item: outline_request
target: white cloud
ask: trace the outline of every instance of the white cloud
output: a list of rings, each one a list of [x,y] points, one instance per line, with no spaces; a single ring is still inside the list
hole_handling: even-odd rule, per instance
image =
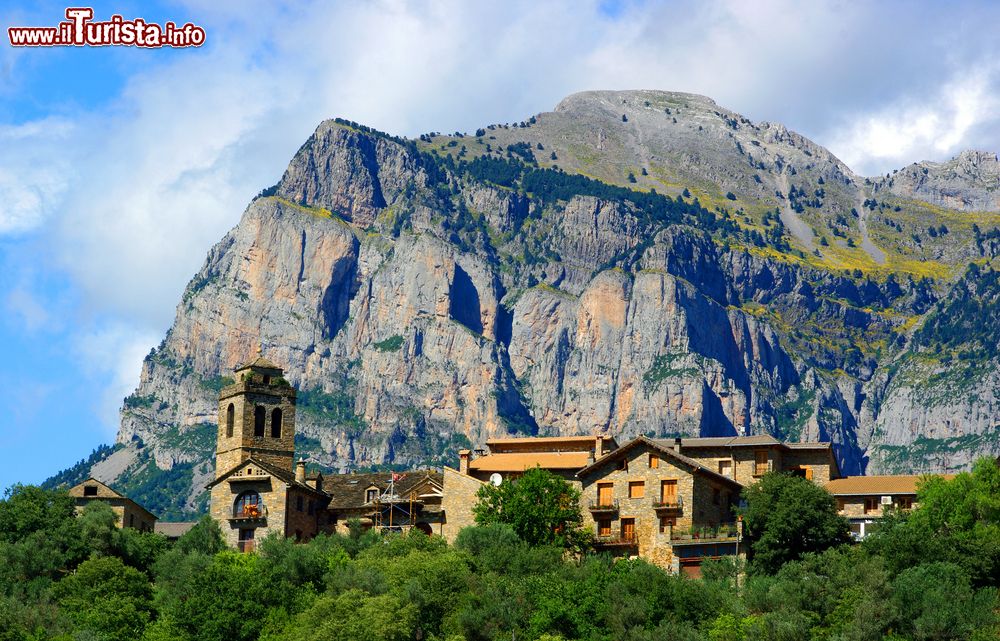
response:
[[[124,323],[112,322],[102,323],[77,337],[75,357],[80,364],[80,368],[101,391],[95,400],[92,408],[107,436],[112,438],[117,432],[119,421],[119,411],[123,399],[134,390],[140,373],[142,360],[161,339],[155,332],[137,330]]]
[[[596,2],[426,3],[386,0],[361,3],[256,3],[254,12],[237,0],[188,0],[182,3],[208,32],[208,45],[199,51],[130,53],[157,57],[158,64],[142,68],[104,107],[66,119],[50,118],[0,130],[0,236],[34,230],[43,235],[52,258],[80,289],[80,353],[101,360],[111,358],[100,416],[116,422],[118,403],[136,384],[141,358],[166,330],[184,284],[198,268],[208,250],[238,218],[252,195],[278,178],[293,153],[321,119],[340,115],[395,133],[466,130],[491,122],[517,120],[550,107],[569,92],[596,88],[656,88],[700,92],[752,117],[780,121],[825,143],[859,169],[909,163],[917,153],[940,157],[963,145],[997,107],[989,75],[967,74],[966,58],[940,56],[955,40],[936,42],[923,37],[941,26],[927,19],[917,30],[903,18],[891,22],[872,18],[879,5],[779,0],[749,3],[738,0],[627,3],[615,19],[600,14]],[[906,99],[936,82],[948,82],[957,68],[960,79],[925,102]],[[7,299],[29,323],[44,319],[30,298]],[[847,124],[821,119],[844,110],[854,115]],[[3,65],[18,64],[23,57],[3,56]]]
[[[966,148],[979,146],[969,134],[984,123],[997,121],[997,108],[1000,104],[1000,89],[994,86],[992,74],[983,69],[951,81],[934,94],[900,100],[872,114],[861,115],[830,142],[830,148],[851,167],[864,173],[882,173],[921,160],[943,160]]]

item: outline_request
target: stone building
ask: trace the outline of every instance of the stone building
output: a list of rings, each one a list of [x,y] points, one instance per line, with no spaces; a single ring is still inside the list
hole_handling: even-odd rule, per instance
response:
[[[99,501],[109,504],[118,518],[118,527],[130,527],[146,532],[153,531],[157,521],[157,517],[137,503],[94,478],[90,477],[85,481],[69,489],[68,493],[74,500],[79,513],[90,501]]]
[[[917,486],[924,476],[914,475],[883,475],[881,476],[858,476],[836,479],[827,483],[825,487],[836,498],[838,512],[849,521],[853,537],[857,540],[863,539],[877,527],[877,523],[889,509],[911,510],[916,504]],[[946,479],[951,479],[955,475],[942,475]]]
[[[540,467],[562,477],[579,489],[581,484],[575,473],[618,446],[614,440],[603,436],[573,436],[569,437],[532,437],[493,439],[486,441],[487,449],[459,451],[459,469],[443,468],[443,495],[442,507],[445,517],[440,532],[448,541],[453,541],[461,529],[474,524],[473,506],[477,503],[476,493],[484,483],[491,482],[496,484],[518,478],[528,469]]]
[[[346,532],[348,521],[357,517],[362,526],[398,531],[415,527],[429,534],[441,529],[442,480],[440,474],[425,472],[332,475],[306,474],[305,461],[294,462],[296,391],[284,378],[280,367],[259,355],[254,361],[235,369],[235,382],[220,391],[216,457],[216,478],[207,486],[210,491],[210,515],[221,524],[226,543],[243,551],[252,551],[260,539],[273,532],[306,541],[319,533]]]
[[[216,458],[216,478],[207,486],[210,491],[210,514],[220,525],[227,543],[244,551],[253,550],[257,540],[274,531],[300,540],[311,538],[319,532],[329,497],[323,490],[321,476],[306,480],[304,461],[294,465],[295,389],[282,377],[284,370],[259,355],[254,361],[235,369],[235,382],[221,390],[220,395]]]
[[[486,442],[489,450],[461,451],[458,469],[444,468],[444,507],[446,520],[442,532],[451,541],[461,528],[474,523],[472,511],[478,489],[486,482],[499,483],[515,479],[530,467],[541,467],[561,476],[580,490],[584,522],[594,530],[596,547],[620,556],[639,556],[676,572],[697,575],[704,559],[741,554],[741,527],[732,514],[743,488],[770,471],[782,471],[800,475],[820,485],[840,476],[830,443],[785,443],[766,435],[740,437],[682,438],[657,440],[639,436],[621,447],[607,437],[574,437],[499,439]]]
[[[324,490],[331,497],[327,509],[327,520],[323,531],[347,534],[350,521],[355,518],[362,527],[394,532],[403,532],[416,528],[427,534],[442,534],[444,516],[442,508],[443,482],[441,473],[435,471],[420,470],[400,473],[387,472],[342,474],[329,477],[324,481]]]

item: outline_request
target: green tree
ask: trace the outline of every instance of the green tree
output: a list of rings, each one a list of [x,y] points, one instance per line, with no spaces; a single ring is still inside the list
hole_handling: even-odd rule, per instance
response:
[[[751,570],[772,574],[778,571],[782,565],[810,552],[818,552],[850,541],[849,525],[845,519],[838,515],[834,498],[822,488],[803,478],[777,473],[767,473],[758,482],[745,489],[743,495],[747,505],[739,510],[744,520],[746,538],[750,545]]]
[[[971,472],[961,473],[949,480],[939,476],[930,476],[918,483],[917,508],[909,512],[900,512],[883,519],[877,532],[864,542],[867,548],[885,558],[891,572],[896,574],[931,559],[953,563],[965,568],[974,586],[1000,586],[1000,469],[991,458],[983,458],[976,462]]]
[[[997,590],[993,588],[983,588],[977,591],[972,588],[968,574],[960,567],[954,564],[937,562],[919,565],[903,571],[894,582],[894,593],[893,600],[900,613],[897,625],[899,630],[914,640],[968,639],[975,632],[993,629],[992,638],[996,638],[997,613]]]
[[[136,569],[127,566],[117,557],[107,556],[92,558],[82,563],[73,574],[60,581],[53,589],[53,594],[64,611],[77,626],[78,630],[87,630],[108,641],[132,641],[141,636],[153,613],[151,587],[145,575]]]
[[[530,544],[553,544],[569,548],[580,548],[587,538],[581,527],[582,520],[579,503],[580,493],[562,478],[546,470],[537,467],[528,470],[518,479],[505,481],[498,486],[484,484],[477,493],[478,502],[473,510],[477,523],[482,525],[498,523],[509,524],[518,537]]]

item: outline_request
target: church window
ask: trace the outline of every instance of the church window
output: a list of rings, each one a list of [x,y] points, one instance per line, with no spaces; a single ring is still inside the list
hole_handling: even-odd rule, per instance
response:
[[[229,403],[226,413],[226,437],[232,437],[234,430],[234,422],[235,412],[234,403]]]
[[[274,408],[271,415],[271,437],[276,438],[281,438],[282,420],[282,412],[281,408]]]
[[[244,518],[257,518],[263,516],[263,503],[258,492],[250,490],[239,495],[236,500],[234,507],[234,516]]]
[[[254,413],[254,436],[259,437],[263,437],[265,434],[266,409],[262,406],[256,406]]]

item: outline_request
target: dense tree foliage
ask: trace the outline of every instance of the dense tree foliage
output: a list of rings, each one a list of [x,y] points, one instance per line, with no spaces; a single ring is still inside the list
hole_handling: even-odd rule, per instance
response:
[[[553,544],[571,548],[579,548],[587,535],[581,530],[580,493],[565,480],[549,471],[537,467],[528,470],[518,479],[505,481],[497,486],[486,484],[481,487],[477,494],[479,500],[474,509],[476,522],[481,525],[500,523],[508,524],[519,537],[530,544]]]
[[[860,545],[803,545],[793,559],[763,563],[758,550],[747,574],[734,558],[705,563],[702,581],[673,576],[641,560],[617,560],[598,554],[568,555],[561,545],[525,541],[511,524],[497,522],[463,529],[454,545],[419,533],[383,536],[353,523],[347,536],[321,536],[303,545],[272,536],[262,540],[255,555],[225,550],[218,524],[206,518],[172,546],[156,535],[116,529],[110,509],[96,504],[74,519],[72,500],[63,492],[15,486],[0,506],[0,641],[119,639],[197,641],[219,639],[276,641],[399,640],[481,641],[532,640],[644,641],[649,640],[745,641],[994,639],[998,638],[996,552],[1000,522],[1000,471],[987,460],[952,480],[931,479],[920,487],[920,508],[892,516],[877,536]],[[748,493],[747,519],[761,532],[754,544],[810,527],[809,519],[825,519],[829,508],[799,480],[771,476]],[[793,510],[800,509],[798,528],[787,527]],[[769,511],[764,522],[755,521],[757,511]]]
[[[849,526],[846,520],[838,515],[834,498],[822,488],[804,478],[778,473],[767,473],[756,483],[743,492],[747,506],[740,510],[745,524],[745,531],[750,547],[751,567],[759,571],[773,573],[786,563],[801,557],[807,553],[821,551],[850,541]]]

